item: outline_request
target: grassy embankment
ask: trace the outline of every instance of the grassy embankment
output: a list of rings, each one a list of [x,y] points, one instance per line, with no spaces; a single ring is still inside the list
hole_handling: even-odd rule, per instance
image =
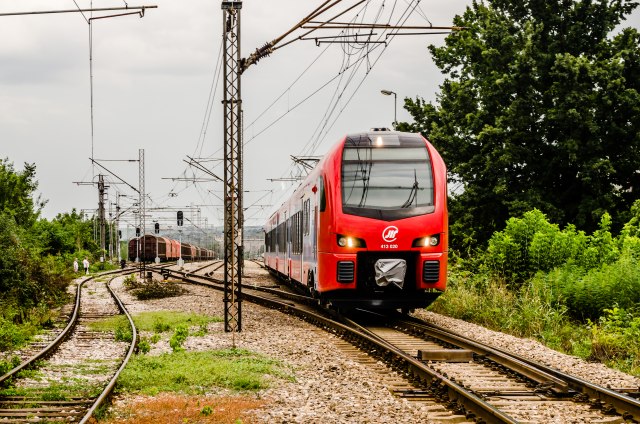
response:
[[[120,408],[101,418],[106,423],[123,423],[132,424],[154,422],[190,422],[240,423],[247,422],[246,411],[259,407],[264,402],[251,394],[268,387],[271,382],[278,379],[287,380],[293,379],[291,372],[281,363],[256,353],[241,349],[224,348],[212,350],[196,351],[185,350],[184,345],[188,337],[202,337],[209,333],[209,323],[222,322],[220,318],[180,312],[158,311],[134,314],[134,322],[142,335],[138,344],[139,352],[128,364],[118,381],[116,390],[119,395],[128,394],[141,396],[134,399],[127,407]],[[95,324],[94,329],[105,331],[113,331],[120,340],[131,340],[131,334],[124,317],[115,317]],[[153,354],[155,346],[165,353]]]
[[[511,218],[504,231],[493,234],[487,250],[465,260],[453,258],[450,265],[448,291],[432,305],[431,310],[518,336],[536,339],[554,349],[586,359],[600,361],[611,367],[640,377],[640,300],[640,229],[640,208],[637,204],[632,211],[634,216],[616,237],[610,233],[608,215],[603,216],[600,229],[591,235],[587,235],[571,226],[561,230],[538,211],[529,212],[520,219]]]

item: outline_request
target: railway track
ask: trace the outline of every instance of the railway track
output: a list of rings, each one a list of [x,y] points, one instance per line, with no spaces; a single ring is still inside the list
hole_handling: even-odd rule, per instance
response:
[[[51,343],[0,378],[0,422],[86,422],[103,403],[114,387],[116,379],[133,352],[137,335],[133,322],[123,305],[109,286],[110,281],[118,275],[133,272],[132,269],[107,273],[84,279],[76,287],[76,300],[71,318],[66,326]],[[92,322],[122,314],[126,314],[131,330],[130,342],[115,341],[114,334],[91,330],[90,326]],[[113,274],[107,282],[102,280]]]
[[[416,401],[446,405],[448,411],[443,411],[441,421],[471,421],[487,423],[543,422],[606,423],[640,422],[640,402],[631,396],[628,389],[613,390],[600,387],[540,365],[447,332],[428,324],[401,316],[384,316],[368,313],[349,317],[318,308],[316,299],[272,287],[260,287],[244,284],[242,290],[243,299],[296,315],[341,337],[345,342],[341,349],[352,354],[365,354],[359,360],[370,361],[372,367],[379,360],[406,378],[403,382],[390,377],[389,388],[397,396]],[[206,276],[196,276],[192,271],[188,277],[183,273],[174,274],[188,282],[204,285],[220,290],[224,281]]]

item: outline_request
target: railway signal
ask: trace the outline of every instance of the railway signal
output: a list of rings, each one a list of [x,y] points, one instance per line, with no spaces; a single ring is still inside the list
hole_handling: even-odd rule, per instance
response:
[[[154,226],[154,230],[155,234],[159,234],[160,232],[160,225],[157,221]]]
[[[177,214],[177,226],[183,226],[184,221],[183,218],[183,213],[182,211],[178,211]]]

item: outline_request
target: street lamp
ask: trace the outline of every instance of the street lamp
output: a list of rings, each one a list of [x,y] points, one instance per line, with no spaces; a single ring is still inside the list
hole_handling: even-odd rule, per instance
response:
[[[381,94],[388,96],[393,95],[394,97],[394,124],[393,122],[394,127],[394,129],[397,124],[397,95],[395,92],[388,90],[381,90]]]

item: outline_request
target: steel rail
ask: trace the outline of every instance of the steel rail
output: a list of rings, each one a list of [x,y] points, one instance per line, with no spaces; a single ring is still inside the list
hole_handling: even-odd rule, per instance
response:
[[[126,366],[129,360],[133,354],[137,343],[137,330],[130,314],[120,299],[111,288],[110,284],[116,277],[115,275],[105,284],[112,297],[117,304],[119,309],[128,319],[132,332],[132,340],[127,353],[120,366],[103,391],[97,398],[82,419],[81,418],[80,424],[86,424],[95,411],[104,403],[115,387],[118,378]]]
[[[78,283],[76,289],[76,296],[74,309],[71,317],[67,325],[57,337],[52,342],[37,353],[9,371],[0,377],[0,387],[4,383],[9,380],[21,371],[30,367],[37,361],[46,357],[65,340],[69,336],[76,325],[79,313],[81,296],[81,287],[87,282],[95,278],[97,276],[90,276]],[[109,271],[96,275],[100,276],[127,272],[131,271],[119,270]]]
[[[482,344],[418,319],[404,316],[396,319],[396,324],[407,324],[420,326],[420,330],[435,338],[470,350],[477,354],[504,366],[531,379],[557,395],[565,395],[572,390],[577,393],[582,393],[593,399],[613,408],[626,420],[632,419],[640,422],[640,401],[616,391],[596,385],[547,366],[501,349],[491,347]],[[266,287],[256,287],[244,284],[244,288],[261,291],[277,295],[285,296],[294,301],[310,304],[317,302],[313,298]],[[354,322],[349,324],[360,328],[372,338],[393,347],[382,338],[362,328],[359,324]],[[220,283],[218,279],[196,276],[213,282]],[[291,306],[284,304],[286,309],[290,310]],[[194,284],[203,284],[198,281]],[[204,284],[212,288],[209,284]]]
[[[487,345],[435,328],[422,326],[421,323],[412,322],[402,319],[397,319],[389,323],[389,327],[403,330],[410,333],[417,329],[423,334],[473,352],[478,355],[504,366],[540,384],[545,386],[556,394],[566,394],[569,389],[568,383],[563,379],[559,378],[551,373],[544,367],[527,363],[520,358],[506,352],[499,351]]]
[[[640,400],[631,397],[614,390],[600,386],[577,377],[570,375],[546,365],[540,363],[506,351],[502,349],[491,347],[490,349],[494,352],[492,356],[487,358],[499,362],[495,359],[502,355],[510,356],[521,362],[540,369],[556,378],[565,381],[569,388],[577,392],[586,394],[590,399],[594,399],[611,406],[626,420],[632,419],[637,422],[640,422]],[[418,325],[427,331],[438,334],[437,338],[446,337],[452,340],[452,344],[456,344],[455,340],[460,340],[465,337],[430,323],[425,322],[416,318],[402,318],[407,322],[413,325]],[[483,345],[480,343],[466,340],[470,344]]]
[[[318,326],[331,329],[333,332],[351,340],[355,338],[361,340],[361,344],[371,346],[372,351],[381,352],[386,352],[385,360],[397,366],[403,366],[409,374],[425,383],[438,382],[447,386],[449,398],[465,408],[469,416],[481,418],[486,424],[499,423],[518,423],[515,419],[489,404],[482,399],[421,362],[390,344],[357,329],[341,323],[329,317],[297,306],[293,304],[252,294],[244,289],[242,293],[243,299],[274,309],[283,310],[288,313],[299,317]],[[184,281],[194,284],[201,285],[218,290],[223,290],[223,288],[192,279],[197,278],[201,280],[214,280],[209,277],[203,276],[196,276],[190,277],[180,276]],[[252,289],[252,287],[243,286],[248,289]]]

